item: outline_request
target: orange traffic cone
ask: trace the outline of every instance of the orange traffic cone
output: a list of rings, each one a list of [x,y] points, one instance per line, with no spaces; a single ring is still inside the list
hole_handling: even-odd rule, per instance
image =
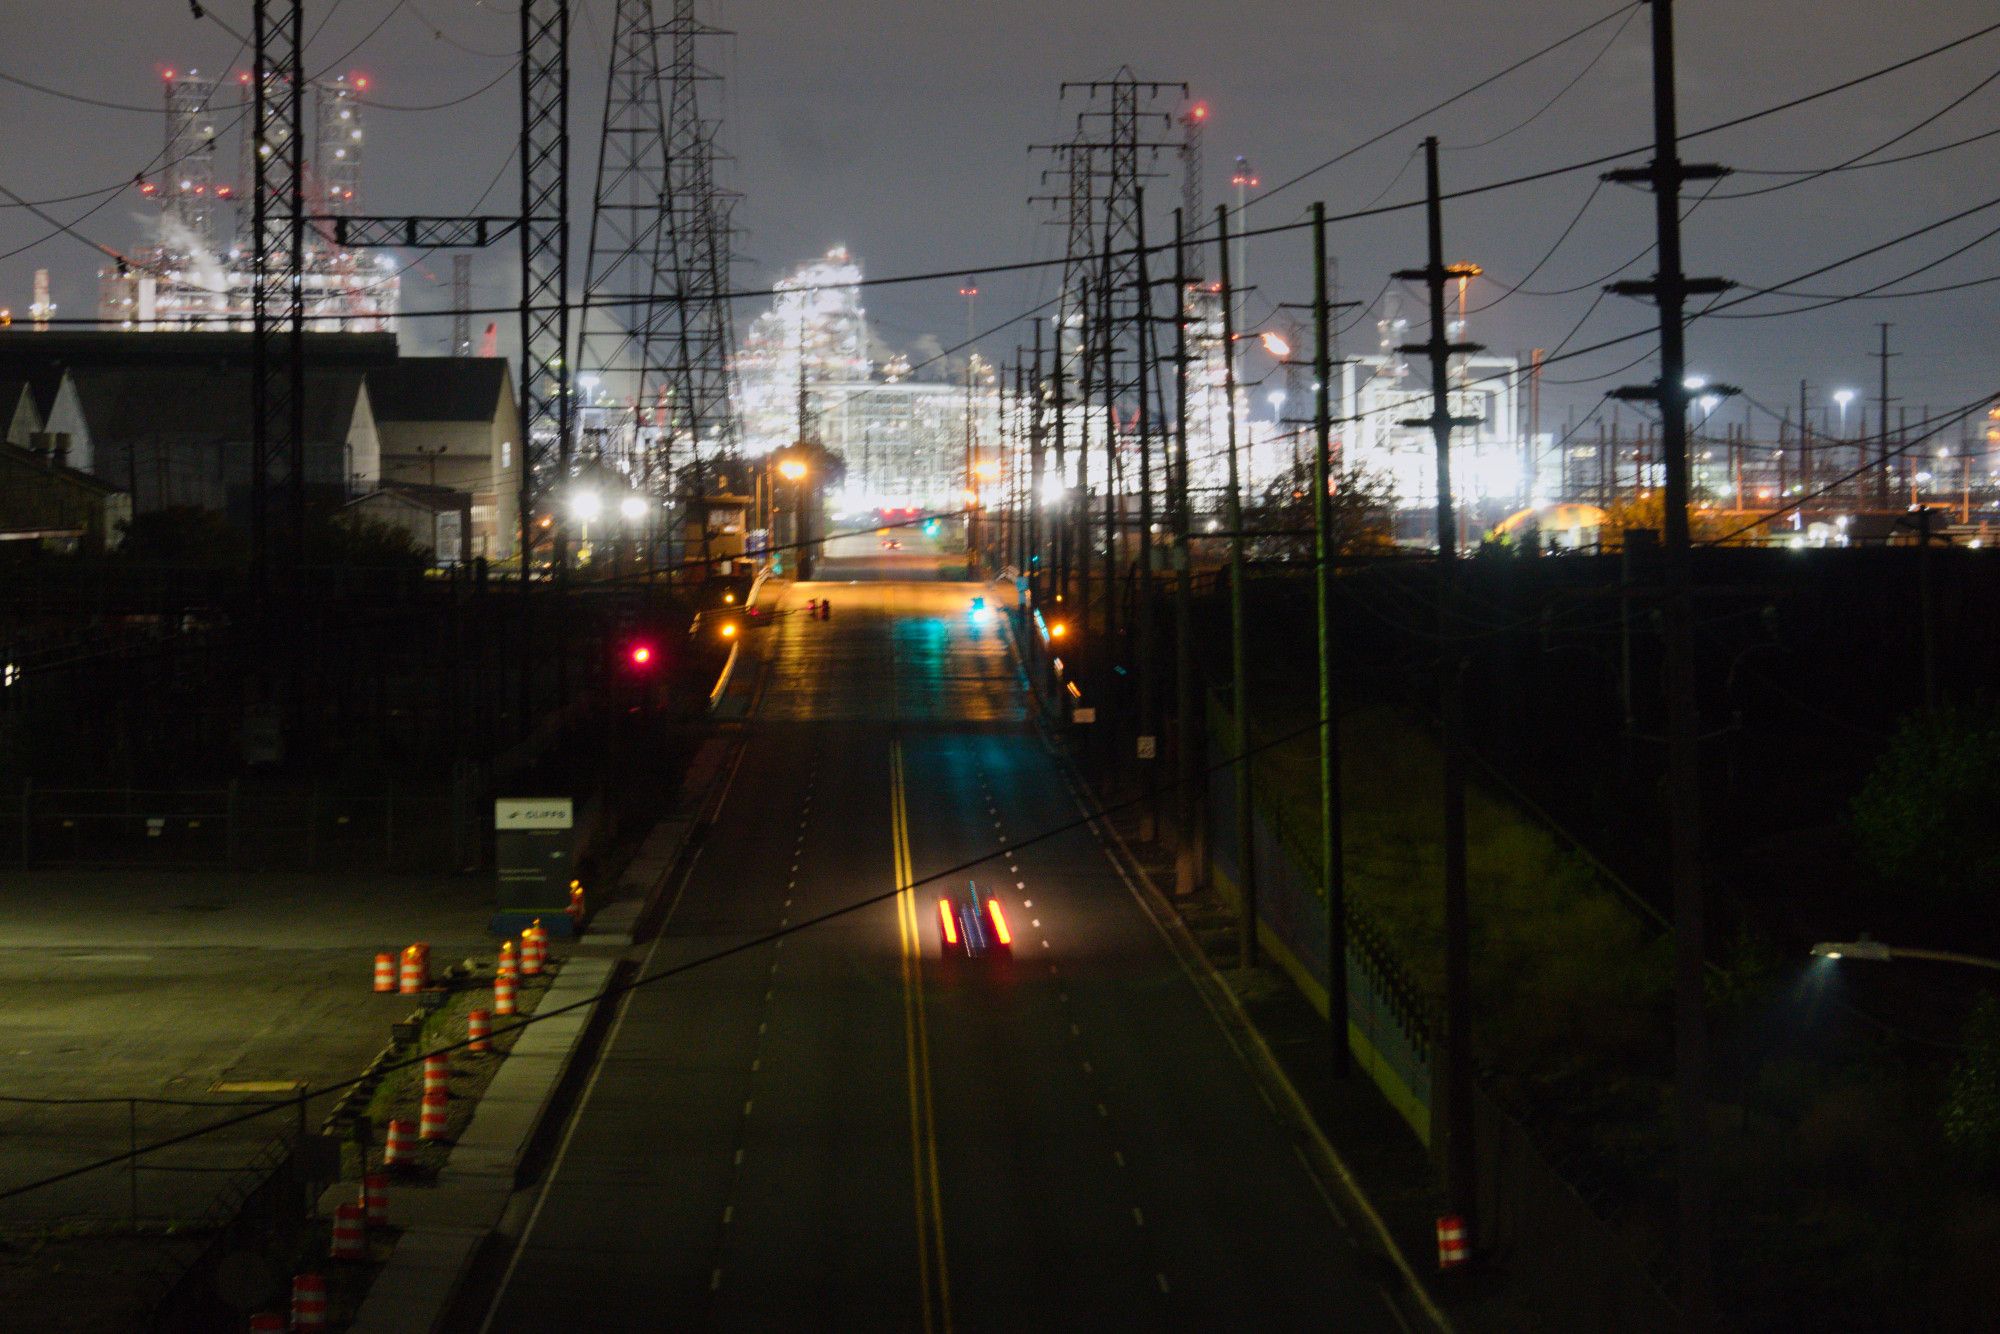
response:
[[[383,1227],[388,1225],[388,1178],[382,1174],[369,1173],[362,1178],[362,1202],[368,1227]]]
[[[423,990],[428,982],[428,949],[420,944],[411,944],[402,952],[399,985],[400,994],[415,994]]]
[[[386,1132],[383,1163],[391,1167],[403,1165],[410,1160],[415,1150],[413,1128],[410,1122],[404,1119],[391,1119],[388,1123]]]
[[[449,1105],[448,1095],[440,1089],[425,1093],[421,1101],[419,1132],[420,1139],[426,1141],[440,1140],[445,1137]]]
[[[328,1312],[326,1279],[321,1274],[303,1273],[295,1276],[292,1289],[291,1322],[293,1331],[319,1331],[327,1328]]]
[[[365,1210],[359,1203],[346,1203],[335,1206],[330,1255],[334,1260],[359,1260],[367,1258]]]
[[[448,1055],[440,1053],[425,1056],[423,1068],[423,1088],[426,1098],[435,1091],[449,1097],[450,1064]]]

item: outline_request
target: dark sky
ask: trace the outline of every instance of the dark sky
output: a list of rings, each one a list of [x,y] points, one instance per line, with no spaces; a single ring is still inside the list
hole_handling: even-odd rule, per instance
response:
[[[1213,107],[1206,153],[1209,204],[1223,199],[1233,154],[1246,153],[1267,185],[1296,174],[1610,10],[1612,5],[1414,1],[1397,6],[1167,0],[990,0],[982,5],[852,0],[840,4],[729,4],[711,15],[737,34],[714,47],[731,184],[743,193],[738,287],[758,287],[797,261],[844,242],[875,276],[1053,256],[1061,235],[1027,204],[1040,164],[1024,146],[1068,136],[1079,103],[1057,98],[1061,81],[1109,76],[1123,63],[1146,77],[1186,82]],[[1440,135],[1448,190],[1639,145],[1650,136],[1646,12],[1641,8],[1579,82],[1546,105],[1602,51],[1621,20],[1251,210],[1258,225],[1295,221],[1315,198],[1333,212],[1416,197],[1422,181],[1412,154],[1425,131]],[[1942,408],[2000,388],[2000,284],[1904,301],[1854,301],[1798,317],[1697,323],[1690,335],[1691,365],[1777,406],[1810,377],[1817,406],[1841,383],[1872,393],[1874,320],[1894,320],[1896,394]],[[1680,5],[1682,123],[1690,129],[1742,114],[1913,54],[1996,18],[1989,0],[1937,0],[1895,11],[1847,0],[1744,0]],[[1688,222],[1689,268],[1765,286],[1994,197],[1999,137],[1905,164],[1832,175],[1752,199],[1708,202]],[[166,66],[243,67],[235,40],[176,0],[0,0],[0,72],[98,99],[156,107]],[[383,101],[430,104],[478,88],[512,61],[513,7],[462,0],[310,0],[311,67],[365,71]],[[1862,89],[1697,142],[1689,155],[1765,171],[1829,166],[1907,130],[2000,69],[2000,33]],[[502,165],[516,134],[512,78],[450,111],[371,113],[366,203],[382,212],[465,210]],[[0,185],[35,200],[128,180],[159,148],[161,114],[99,109],[0,84]],[[1597,181],[1584,172],[1446,207],[1449,256],[1486,266],[1475,307],[1522,279],[1575,216]],[[1541,291],[1586,285],[1636,255],[1652,236],[1648,198],[1607,185],[1528,287]],[[1407,212],[1334,230],[1343,296],[1375,298],[1389,269],[1422,262],[1422,214]],[[579,0],[573,59],[579,249],[590,190],[612,0]],[[1567,296],[1516,295],[1473,317],[1471,336],[1502,352],[1557,346],[1592,302],[1595,284]],[[0,260],[0,302],[24,310],[34,268],[50,268],[64,316],[93,310],[95,257],[82,243],[60,236]],[[871,291],[869,312],[892,345],[964,330],[956,280]],[[1815,294],[1852,292],[1936,259],[1995,226],[1998,208],[1802,285]],[[1253,314],[1306,295],[1307,236],[1300,232],[1252,243]],[[1632,345],[1552,366],[1545,395],[1554,413],[1643,374]],[[128,190],[87,215],[101,196],[48,207],[91,239],[126,247],[140,241],[144,202]],[[2000,126],[2000,87],[1987,87],[1886,153],[1926,148]],[[982,327],[1041,300],[1050,277],[982,281]],[[1975,246],[1907,284],[1931,287],[2000,272],[2000,241]],[[1650,308],[1607,297],[1571,345],[1643,326]],[[409,273],[407,306],[442,306],[449,261],[436,257]],[[505,301],[513,288],[511,255],[497,250],[479,260],[480,303]],[[35,243],[51,229],[18,208],[0,208],[0,252]],[[1165,156],[1154,192],[1163,208],[1178,199],[1178,163]],[[442,321],[415,321],[406,337],[418,351],[443,343]],[[211,0],[223,21],[247,32],[245,0]],[[1739,175],[1717,194],[1777,184],[1787,177]],[[515,196],[511,168],[486,208],[501,212]],[[1003,354],[1017,341],[1012,330],[984,345]]]

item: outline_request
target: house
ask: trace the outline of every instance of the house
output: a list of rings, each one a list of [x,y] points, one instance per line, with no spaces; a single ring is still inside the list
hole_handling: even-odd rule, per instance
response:
[[[31,542],[53,550],[101,552],[116,547],[123,537],[122,525],[132,516],[130,498],[111,484],[63,462],[56,444],[58,436],[36,431],[27,447],[0,442],[0,542]]]
[[[368,368],[367,381],[380,440],[382,482],[445,488],[471,496],[470,554],[496,560],[511,557],[517,541],[520,437],[518,412],[507,361],[485,357],[415,357]]]
[[[248,369],[213,364],[77,368],[71,371],[94,453],[94,473],[129,493],[136,514],[185,505],[247,517],[253,475],[252,423],[253,375]],[[308,493],[341,501],[374,487],[380,477],[380,444],[361,368],[309,369],[305,377],[303,456]]]
[[[29,386],[40,420],[37,429],[70,436],[70,466],[93,472],[129,492],[137,480],[151,479],[134,498],[141,510],[156,508],[155,495],[191,495],[184,503],[208,503],[191,497],[247,487],[250,387],[256,349],[251,333],[214,331],[30,330],[17,328],[0,333],[0,386],[20,380]],[[308,426],[308,475],[315,486],[345,486],[348,471],[362,472],[372,487],[373,421],[355,427],[323,419]],[[359,377],[366,368],[396,362],[395,335],[308,332],[303,343],[308,377]],[[162,405],[173,409],[160,415],[160,444],[152,444],[137,424],[148,405],[118,402],[118,395],[168,385],[178,376],[219,401],[199,408],[200,430],[185,429],[174,420],[191,396],[179,393]],[[235,446],[242,466],[221,465],[225,482],[195,480],[217,471],[216,461],[177,458],[174,449],[216,452],[218,436]],[[100,419],[114,419],[121,441],[109,457],[100,458]],[[345,416],[353,419],[353,394],[336,379],[331,397],[350,399]],[[325,380],[308,388],[308,406],[329,396]],[[335,437],[350,461],[342,465],[333,458]],[[106,379],[144,372],[151,378]]]
[[[43,431],[66,439],[68,465],[88,472],[92,457],[87,425],[83,419],[75,385],[65,369],[43,369],[26,378],[8,379],[0,373],[0,440],[24,448],[31,447],[30,437]]]
[[[376,490],[349,502],[342,512],[343,518],[370,520],[407,533],[416,547],[429,553],[435,566],[446,568],[469,563],[472,558],[472,496],[448,487],[416,483],[386,482]]]

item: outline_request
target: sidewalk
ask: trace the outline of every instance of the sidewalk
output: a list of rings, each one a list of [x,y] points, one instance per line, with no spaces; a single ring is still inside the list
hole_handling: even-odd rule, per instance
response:
[[[562,967],[537,1012],[554,1016],[528,1026],[481,1096],[433,1186],[392,1191],[391,1223],[401,1230],[386,1264],[375,1277],[350,1328],[358,1334],[427,1334],[444,1323],[462,1297],[471,1303],[470,1278],[503,1270],[515,1230],[528,1215],[551,1138],[561,1125],[617,1009],[617,1000],[595,1000],[606,987],[633,975],[635,948],[650,936],[663,893],[701,826],[711,818],[717,791],[727,778],[735,747],[723,738],[710,738],[692,759],[673,808],[647,835],[604,905],[594,911],[582,936],[558,949]],[[353,1197],[352,1182],[331,1189],[322,1209]]]

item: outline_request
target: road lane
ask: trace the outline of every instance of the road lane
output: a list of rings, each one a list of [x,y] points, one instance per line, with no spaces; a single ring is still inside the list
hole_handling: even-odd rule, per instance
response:
[[[825,582],[793,588],[768,634],[769,670],[734,787],[657,948],[657,968],[881,894],[881,901],[636,993],[495,1307],[494,1330],[694,1324],[727,1328],[1225,1327],[1396,1329],[1376,1286],[1236,1056],[1090,834],[1082,828],[1016,851],[1011,842],[1078,819],[1078,808],[1034,730],[1000,626],[969,611],[986,587],[948,582]],[[1000,892],[1017,941],[1013,958],[940,959],[936,898],[961,876],[921,884],[934,871],[985,856],[974,877]],[[830,622],[787,613],[815,595],[832,599]]]

